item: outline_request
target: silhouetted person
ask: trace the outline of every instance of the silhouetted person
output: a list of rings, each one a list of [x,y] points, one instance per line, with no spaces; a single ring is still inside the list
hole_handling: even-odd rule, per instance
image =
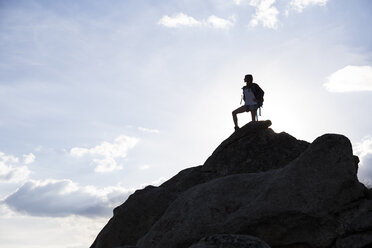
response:
[[[245,75],[244,82],[246,82],[246,86],[243,87],[243,97],[245,104],[242,106],[236,109],[232,112],[234,124],[235,126],[235,130],[239,129],[238,123],[237,114],[245,112],[251,112],[251,115],[252,121],[256,121],[257,111],[258,108],[262,106],[264,93],[262,89],[255,83],[253,83],[253,76],[249,74]]]

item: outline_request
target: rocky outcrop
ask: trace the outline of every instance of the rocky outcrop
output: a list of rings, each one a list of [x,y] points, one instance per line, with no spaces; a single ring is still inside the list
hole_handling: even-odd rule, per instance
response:
[[[189,247],[190,248],[224,248],[222,247],[231,248],[271,248],[265,242],[255,237],[246,235],[241,235],[221,234],[216,234],[218,235],[214,235],[206,237],[202,239],[197,243]]]
[[[224,141],[207,160],[204,165],[187,169],[182,171],[159,187],[148,187],[135,193],[122,205],[114,210],[114,216],[100,233],[91,248],[129,247],[135,245],[140,248],[172,247],[176,248],[217,247],[254,247],[244,244],[246,235],[258,237],[272,247],[299,248],[333,248],[349,247],[362,248],[372,244],[372,202],[369,191],[358,180],[356,175],[358,159],[352,154],[351,144],[348,139],[342,135],[332,134],[323,135],[310,144],[296,139],[285,133],[276,133],[269,128],[271,121],[248,123]]]
[[[361,247],[366,248],[372,247],[372,198],[368,198],[360,201],[355,202],[345,207],[340,216],[340,220],[342,233],[337,239],[334,247],[341,248],[355,247],[357,248]]]
[[[277,134],[271,129],[267,128],[271,125],[271,121],[262,121],[260,122],[252,122],[235,132],[219,146],[207,160],[203,166],[202,170],[216,172],[221,175],[225,175],[241,173],[245,173],[262,172],[283,167],[302,153],[308,146],[308,142],[298,140],[290,135],[284,132]]]
[[[188,190],[178,197],[138,244],[139,248],[152,247],[186,247],[201,238],[199,234],[208,235],[218,233],[249,234],[259,237],[267,242],[272,246],[281,246],[299,243],[304,243],[311,247],[330,247],[338,236],[338,219],[336,214],[341,212],[343,206],[350,204],[364,197],[364,188],[358,181],[355,174],[350,142],[345,137],[338,135],[324,135],[313,142],[303,154],[284,168],[269,171],[262,173],[249,173],[232,175],[213,180]]]
[[[176,194],[170,192],[164,188],[149,186],[144,189],[137,191],[133,194],[120,206],[114,209],[114,216],[103,229],[99,234],[91,247],[106,247],[104,248],[117,247],[127,245],[135,245],[138,239],[145,235],[149,229],[163,214],[171,202],[175,200]]]

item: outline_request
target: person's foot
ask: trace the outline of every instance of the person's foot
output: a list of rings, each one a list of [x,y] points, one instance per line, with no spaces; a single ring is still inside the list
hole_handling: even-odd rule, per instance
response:
[[[235,131],[239,130],[239,128],[240,127],[236,126],[234,127]]]

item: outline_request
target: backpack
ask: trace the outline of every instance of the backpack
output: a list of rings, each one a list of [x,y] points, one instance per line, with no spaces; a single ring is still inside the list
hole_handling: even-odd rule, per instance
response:
[[[257,101],[257,104],[259,108],[262,107],[264,100],[264,92],[258,84],[254,83],[253,83],[252,87],[252,91]]]
[[[263,104],[264,100],[264,92],[258,84],[254,83],[252,83],[252,85],[251,89],[257,101],[258,108],[261,108]],[[246,87],[245,85],[242,89],[244,90]],[[243,101],[243,93],[242,97],[241,102]]]

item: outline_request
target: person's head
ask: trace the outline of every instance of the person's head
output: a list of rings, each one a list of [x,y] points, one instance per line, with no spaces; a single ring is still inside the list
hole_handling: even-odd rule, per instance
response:
[[[245,74],[244,82],[248,83],[246,84],[248,85],[252,83],[253,81],[253,76],[251,74],[247,74],[246,76]]]

